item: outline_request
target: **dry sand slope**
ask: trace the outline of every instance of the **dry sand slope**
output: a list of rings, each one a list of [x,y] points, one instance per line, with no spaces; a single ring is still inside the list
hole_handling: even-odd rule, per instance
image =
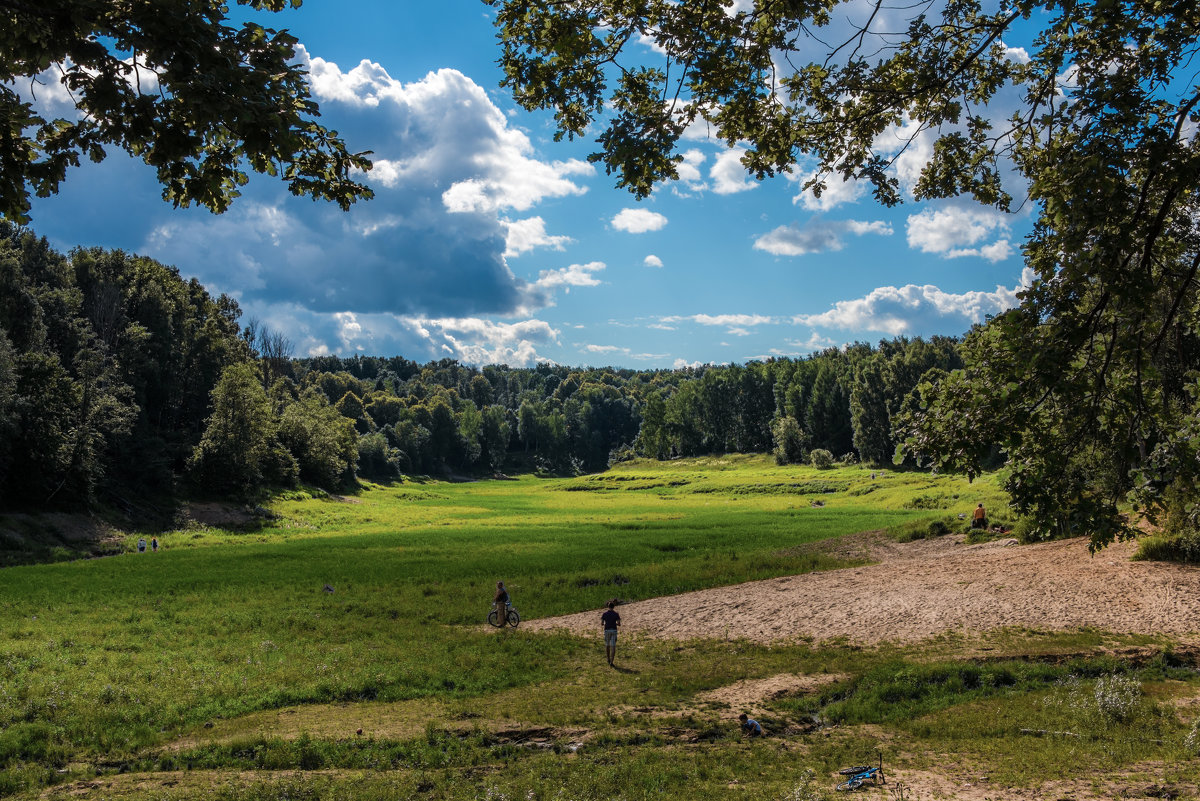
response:
[[[1092,627],[1116,633],[1150,633],[1180,635],[1200,632],[1200,568],[1172,564],[1129,561],[1133,546],[1121,543],[1089,557],[1085,538],[1019,547],[1013,540],[965,546],[957,536],[897,545],[871,536],[832,546],[843,552],[856,547],[882,562],[876,565],[766,580],[621,605],[622,632],[677,639],[698,637],[741,638],[762,642],[808,637],[818,640],[843,637],[855,642],[912,641],[951,631],[976,633],[1012,625],[1053,631]],[[599,610],[521,623],[534,629],[566,628],[581,633],[599,632]]]

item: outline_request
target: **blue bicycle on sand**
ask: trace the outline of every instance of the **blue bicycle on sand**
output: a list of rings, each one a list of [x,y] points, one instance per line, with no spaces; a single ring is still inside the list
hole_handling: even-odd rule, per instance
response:
[[[880,753],[878,766],[859,765],[841,769],[838,774],[848,777],[844,781],[835,788],[839,791],[848,791],[860,788],[868,781],[876,785],[887,783],[882,770],[882,757]]]

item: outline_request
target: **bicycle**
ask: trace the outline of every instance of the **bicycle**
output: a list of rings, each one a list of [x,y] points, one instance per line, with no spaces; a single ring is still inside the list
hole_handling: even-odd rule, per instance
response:
[[[841,769],[838,774],[849,777],[835,787],[837,791],[848,791],[858,789],[869,781],[876,785],[887,783],[882,770],[882,757],[880,753],[878,766],[859,765]]]
[[[488,613],[487,622],[494,627],[501,628],[507,623],[511,627],[516,628],[520,621],[520,615],[510,602],[506,604],[505,620],[500,620],[499,616],[494,608]]]

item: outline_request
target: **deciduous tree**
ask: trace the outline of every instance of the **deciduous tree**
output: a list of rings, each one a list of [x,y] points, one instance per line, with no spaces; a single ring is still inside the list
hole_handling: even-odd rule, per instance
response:
[[[31,195],[46,196],[57,191],[69,168],[84,160],[101,161],[109,148],[121,149],[156,169],[165,199],[181,206],[198,205],[223,212],[253,171],[278,176],[294,194],[333,201],[344,209],[372,192],[353,178],[355,169],[370,169],[366,153],[350,153],[337,133],[317,124],[318,110],[297,57],[295,37],[249,21],[236,28],[228,22],[228,7],[218,0],[138,0],[118,3],[107,0],[0,0],[0,216],[26,222]],[[38,104],[38,96],[48,94],[47,80],[58,84],[68,93],[77,113],[69,118],[49,118]],[[300,5],[300,0],[238,0],[238,4],[275,12]]]
[[[1200,6],[1191,0],[1027,0],[924,2],[899,8],[875,2],[763,0],[747,3],[598,0],[484,0],[496,8],[506,82],[522,106],[553,109],[561,136],[580,136],[596,124],[599,148],[592,157],[639,197],[678,175],[678,145],[687,125],[702,124],[727,144],[744,146],[743,165],[757,177],[794,170],[801,159],[817,164],[805,186],[820,194],[829,180],[865,181],[881,203],[963,196],[1006,210],[1017,200],[1036,212],[1036,226],[1024,249],[1033,280],[1016,308],[971,335],[964,371],[921,395],[931,403],[910,420],[910,450],[942,467],[977,472],[995,444],[1004,447],[1011,468],[1006,485],[1017,509],[1060,533],[1091,534],[1097,546],[1132,531],[1119,509],[1127,491],[1141,485],[1140,501],[1152,514],[1173,502],[1196,512],[1200,491],[1163,493],[1183,473],[1189,422],[1200,410],[1186,389],[1200,352],[1200,91],[1192,65],[1200,50]],[[928,160],[910,187],[901,184],[895,160],[919,143],[928,148]]]

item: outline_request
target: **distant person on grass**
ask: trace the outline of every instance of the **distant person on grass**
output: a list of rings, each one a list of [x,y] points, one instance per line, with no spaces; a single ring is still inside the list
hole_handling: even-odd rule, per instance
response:
[[[610,666],[614,665],[617,642],[618,629],[620,625],[620,615],[614,610],[618,600],[612,599],[607,604],[607,610],[601,614],[601,619],[604,635],[607,662]]]
[[[503,581],[498,581],[494,601],[495,610],[501,626],[506,619],[507,608],[510,598]]]
[[[974,529],[986,529],[987,525],[986,512],[982,503],[979,503],[977,507],[974,511],[971,527]]]
[[[746,713],[739,714],[740,727],[742,731],[749,737],[753,738],[763,736],[764,733],[761,724],[753,718],[749,718]]]

